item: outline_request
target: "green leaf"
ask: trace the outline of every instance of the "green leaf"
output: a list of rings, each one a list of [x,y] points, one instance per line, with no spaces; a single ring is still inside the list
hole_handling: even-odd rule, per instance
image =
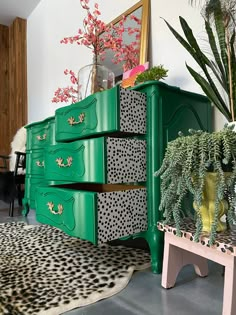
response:
[[[194,48],[189,45],[189,44],[175,29],[164,19],[163,19],[172,33],[180,43],[192,56],[195,60],[199,63],[195,58],[196,58],[195,53],[195,52]]]
[[[211,27],[209,22],[205,21],[205,27],[208,37],[211,50],[215,59],[215,61],[219,69],[219,71],[221,75],[221,84],[223,88],[227,91],[228,90],[227,85],[227,80],[224,67],[223,66],[221,59],[220,54],[218,50],[217,45],[214,34]]]
[[[233,92],[234,110],[235,116],[236,114],[236,57],[234,45],[235,45],[235,36],[236,38],[235,29],[232,34],[230,42],[231,50],[231,64],[232,74]]]
[[[221,59],[222,59],[225,70],[225,72],[227,80],[228,80],[228,63],[227,52],[226,54],[227,49],[225,39],[225,33],[224,20],[224,16],[220,6],[220,2],[219,0],[219,5],[217,8],[217,10],[214,10],[214,20],[216,32],[221,53]]]
[[[199,84],[204,92],[207,96],[218,109],[230,122],[231,118],[231,115],[229,111],[227,106],[223,100],[222,99],[222,103],[219,99],[211,85],[207,82],[205,78],[203,77],[189,66],[187,65],[186,65],[190,73],[198,84]]]
[[[221,77],[220,77],[214,62],[210,61],[204,53],[200,49],[190,27],[188,25],[186,21],[181,17],[179,17],[183,31],[188,41],[188,42],[176,31],[174,29],[167,21],[165,21],[167,25],[175,37],[192,56],[199,65],[203,71],[205,75],[212,92],[214,93],[214,103],[218,108],[225,116],[230,122],[232,119],[231,115],[229,116],[230,112],[221,95],[218,88],[214,82],[214,78],[210,72],[209,74],[209,69],[212,71],[218,81],[226,91],[227,94],[229,94],[226,83],[222,81]],[[223,72],[226,72],[225,68]],[[195,77],[196,82],[198,82]],[[202,80],[199,81],[202,83]],[[215,99],[218,98],[218,101]],[[201,86],[203,88],[201,84],[199,83]]]
[[[186,21],[181,16],[180,18],[180,22],[184,33],[190,45],[194,48],[195,52],[195,55],[193,55],[194,58],[201,67],[209,81],[210,79],[206,66],[207,66],[211,69],[215,76],[222,86],[223,88],[227,90],[227,80],[222,79],[221,74],[220,76],[219,71],[215,65],[214,62],[210,61],[208,57],[202,52],[195,38],[191,29],[188,25]],[[224,70],[222,65],[223,74],[224,76]]]

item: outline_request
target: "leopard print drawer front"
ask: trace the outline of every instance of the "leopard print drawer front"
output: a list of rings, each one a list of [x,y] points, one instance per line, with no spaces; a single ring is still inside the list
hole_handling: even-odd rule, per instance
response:
[[[147,199],[146,188],[142,188],[140,189],[135,189],[123,191],[119,191],[106,193],[98,193],[97,197],[98,233],[98,243],[102,243],[110,240],[114,240],[123,237],[144,231],[147,229]]]
[[[146,95],[142,93],[135,91],[121,88],[120,91],[120,130],[123,132],[128,132],[140,134],[146,134]]]
[[[107,183],[118,183],[141,182],[146,182],[146,140],[133,139],[127,138],[107,138],[106,145],[107,143]]]

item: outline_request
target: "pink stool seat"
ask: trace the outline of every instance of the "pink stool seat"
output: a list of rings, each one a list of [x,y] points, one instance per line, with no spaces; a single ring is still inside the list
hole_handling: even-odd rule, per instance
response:
[[[176,230],[175,226],[171,224],[165,225],[161,222],[157,222],[157,228],[160,230],[165,232],[165,240],[163,266],[162,277],[162,286],[165,288],[170,288],[174,287],[178,274],[182,267],[188,264],[193,264],[195,271],[199,276],[204,277],[208,275],[208,266],[207,259],[211,260],[225,266],[224,292],[223,301],[223,315],[232,315],[236,314],[236,297],[234,298],[236,291],[236,271],[235,267],[236,245],[236,231],[227,231],[218,234],[214,245],[209,246],[209,238],[207,234],[202,234],[198,242],[193,241],[195,231],[195,227],[192,221],[186,220],[181,227],[181,237],[176,236]]]

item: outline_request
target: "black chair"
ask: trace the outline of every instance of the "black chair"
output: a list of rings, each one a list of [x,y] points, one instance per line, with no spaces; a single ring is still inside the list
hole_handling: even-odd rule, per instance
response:
[[[0,199],[6,202],[10,202],[9,213],[10,218],[13,216],[15,199],[17,198],[19,206],[22,206],[22,200],[24,196],[24,191],[23,186],[25,183],[25,175],[24,171],[26,166],[26,153],[15,151],[16,159],[14,171],[8,171],[8,162],[9,156],[0,155],[0,157],[3,161],[0,167],[3,171],[0,172]],[[23,171],[19,173],[19,169]]]
[[[24,196],[24,191],[23,186],[25,183],[25,173],[24,173],[26,166],[26,153],[17,151],[15,151],[16,156],[16,160],[15,167],[13,174],[14,179],[15,191],[15,196],[18,200],[18,201],[19,206],[22,206],[22,200]],[[12,198],[11,202],[10,203],[9,216],[11,217],[13,216],[14,208],[14,204],[15,198]],[[19,170],[22,170],[23,172],[22,171],[19,175]]]

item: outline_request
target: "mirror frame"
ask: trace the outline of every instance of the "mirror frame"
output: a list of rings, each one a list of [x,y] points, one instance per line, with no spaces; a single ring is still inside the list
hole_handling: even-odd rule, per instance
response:
[[[107,24],[111,24],[111,23],[115,25],[117,23],[124,17],[122,16],[127,16],[131,14],[136,10],[142,7],[141,24],[140,48],[139,64],[143,64],[147,62],[148,52],[149,26],[150,22],[150,0],[140,0],[140,1],[131,7]]]

